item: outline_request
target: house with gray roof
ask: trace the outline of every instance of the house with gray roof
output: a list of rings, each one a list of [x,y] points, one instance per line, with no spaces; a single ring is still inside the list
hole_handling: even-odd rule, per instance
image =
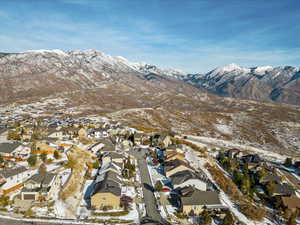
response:
[[[0,154],[3,156],[12,156],[12,153],[18,148],[21,146],[21,143],[17,142],[11,142],[13,143],[8,142],[6,143],[0,143]]]
[[[60,184],[60,180],[57,174],[53,173],[39,173],[34,175],[28,180],[24,186],[21,191],[21,199],[24,200],[49,200],[54,197],[55,193],[59,192]]]
[[[119,209],[120,207],[121,189],[120,180],[118,176],[115,172],[111,171],[101,175],[103,179],[97,179],[98,177],[96,178],[92,193],[91,194],[91,204],[92,208],[103,210],[106,209],[106,210],[115,209]]]
[[[0,170],[0,183],[2,183],[1,190],[3,194],[6,194],[11,192],[22,187],[24,182],[36,173],[35,170],[29,170],[25,167],[21,166],[22,167],[12,168],[5,168]]]
[[[178,190],[178,191],[180,198],[180,207],[181,211],[185,214],[189,214],[192,210],[195,214],[198,214],[202,212],[204,207],[207,208],[213,209],[224,208],[224,207],[220,201],[219,197],[219,193],[215,191],[201,191],[196,189],[192,187],[185,187]]]
[[[190,186],[202,191],[206,191],[207,189],[207,184],[205,180],[204,180],[194,172],[189,170],[183,170],[185,171],[180,171],[174,174],[169,177],[170,182],[171,182],[174,189],[179,188]]]

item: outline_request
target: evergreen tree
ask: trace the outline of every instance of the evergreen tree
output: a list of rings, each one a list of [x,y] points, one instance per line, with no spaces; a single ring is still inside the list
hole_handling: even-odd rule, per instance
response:
[[[291,167],[293,165],[292,158],[286,158],[285,162],[284,163],[285,166],[287,167]]]
[[[250,177],[247,175],[248,176],[243,176],[241,183],[241,190],[244,194],[248,194],[250,193],[251,185]]]
[[[240,187],[242,182],[243,177],[242,176],[241,171],[240,173],[239,169],[235,169],[233,173],[233,180],[235,184]]]
[[[55,159],[59,159],[60,156],[58,151],[55,151],[53,155]]]
[[[44,153],[40,154],[40,158],[44,163],[46,161],[47,157],[47,153],[43,152]]]
[[[37,161],[37,156],[35,154],[31,154],[29,158],[28,157],[27,161],[30,166],[35,166]]]
[[[287,225],[297,225],[296,219],[296,215],[294,214],[292,214],[289,218],[287,222]]]
[[[234,219],[230,211],[228,210],[226,213],[226,214],[223,221],[223,225],[233,225],[234,223]]]
[[[159,192],[160,191],[162,190],[163,186],[161,182],[159,181],[157,181],[155,185],[155,190]]]
[[[200,216],[201,219],[200,224],[201,225],[210,225],[212,221],[211,215],[209,214],[207,210],[203,210],[203,211]]]

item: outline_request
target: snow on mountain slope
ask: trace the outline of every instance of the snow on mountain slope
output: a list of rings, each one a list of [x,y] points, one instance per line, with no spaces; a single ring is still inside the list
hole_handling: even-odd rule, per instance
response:
[[[283,103],[300,105],[300,72],[299,68],[289,66],[281,67],[261,66],[263,67],[244,68],[234,64],[230,64],[226,66],[217,68],[206,74],[191,74],[184,77],[184,81],[189,83],[199,88],[203,88],[215,94],[238,98],[255,100],[259,101]]]

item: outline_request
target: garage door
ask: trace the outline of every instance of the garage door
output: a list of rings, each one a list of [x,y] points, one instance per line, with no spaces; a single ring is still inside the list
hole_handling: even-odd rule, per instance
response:
[[[24,194],[24,200],[35,200],[35,195],[33,194]]]

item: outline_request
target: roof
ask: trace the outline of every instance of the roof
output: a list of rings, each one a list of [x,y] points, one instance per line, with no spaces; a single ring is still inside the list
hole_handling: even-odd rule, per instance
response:
[[[187,170],[183,171],[180,171],[170,176],[169,178],[171,181],[173,185],[184,183],[186,181],[190,179],[198,179],[196,174],[194,172]]]
[[[260,179],[260,183],[264,183],[271,182],[279,183],[281,182],[281,178],[278,176],[274,174],[269,173],[269,174],[264,177]]]
[[[300,208],[300,198],[296,197],[298,196],[293,195],[289,197],[282,197],[282,201],[284,206],[290,209]]]
[[[187,163],[181,160],[176,159],[174,160],[173,160],[165,162],[165,171],[169,171],[177,167],[182,165],[188,168],[191,168]]]
[[[28,170],[26,168],[22,166],[23,167],[13,168],[7,168],[0,170],[0,174],[5,178],[11,177],[24,172]]]
[[[21,143],[15,142],[11,143],[0,143],[0,152],[5,153],[12,153],[15,149],[21,145]]]
[[[217,205],[221,205],[221,203],[219,199],[219,196],[218,192],[214,191],[200,191],[196,189],[192,188],[190,188],[190,191],[185,194],[186,195],[181,196],[181,199],[182,205],[203,205],[208,206]]]
[[[117,196],[120,196],[121,194],[121,189],[120,184],[112,180],[106,179],[106,178],[101,182],[99,182],[95,184],[94,189],[91,195],[92,196],[98,193],[111,193]]]
[[[53,173],[48,173],[42,174],[44,173],[39,173],[34,175],[29,179],[37,183],[39,183],[44,185],[48,185],[52,182],[53,178],[57,175]]]
[[[277,184],[274,189],[273,193],[275,194],[286,195],[291,195],[295,194],[295,191],[294,190],[290,185],[286,184]]]

